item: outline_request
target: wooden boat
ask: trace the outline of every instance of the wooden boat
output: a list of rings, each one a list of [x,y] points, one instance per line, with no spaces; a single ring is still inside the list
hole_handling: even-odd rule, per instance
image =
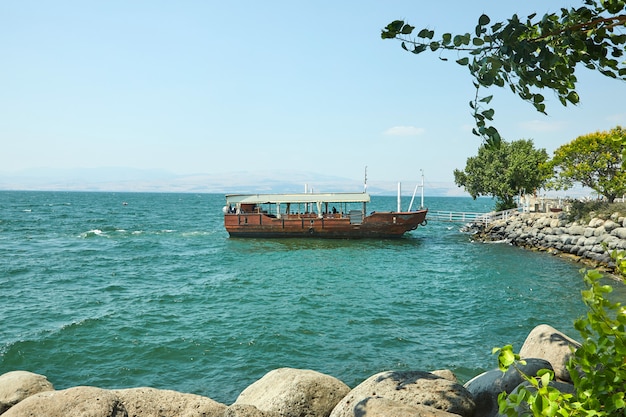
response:
[[[367,215],[366,204],[370,202],[370,194],[364,193],[313,193],[291,194],[226,194],[226,205],[223,210],[225,228],[231,237],[251,237],[274,238],[296,237],[337,238],[399,238],[405,233],[426,224],[427,208],[415,211],[373,212]]]

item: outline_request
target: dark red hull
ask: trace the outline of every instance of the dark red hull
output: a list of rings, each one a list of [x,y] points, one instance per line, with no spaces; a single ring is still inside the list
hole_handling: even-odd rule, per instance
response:
[[[263,213],[229,214],[224,215],[225,228],[231,237],[286,238],[294,237],[301,238],[307,237],[347,239],[372,238],[398,238],[407,232],[425,224],[427,209],[413,212],[376,212],[362,218],[361,222],[356,222],[348,217],[342,217],[329,215],[320,218],[315,215],[285,215],[280,218]]]

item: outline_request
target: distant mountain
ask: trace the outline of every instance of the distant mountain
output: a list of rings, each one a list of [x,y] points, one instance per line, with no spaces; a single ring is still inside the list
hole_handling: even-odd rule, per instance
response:
[[[234,193],[304,192],[305,188],[310,191],[317,192],[364,191],[363,181],[329,175],[306,172],[284,171],[244,171],[214,174],[177,175],[164,170],[145,170],[130,168],[104,167],[99,168],[57,169],[44,168],[27,170],[15,173],[0,173],[0,190],[31,190],[145,192],[189,192],[225,194]],[[452,183],[438,182],[425,184],[425,194],[432,196],[468,195]],[[370,180],[366,189],[372,194],[385,195],[395,195],[397,191],[397,182]],[[416,184],[407,182],[401,186],[403,195],[411,194]]]

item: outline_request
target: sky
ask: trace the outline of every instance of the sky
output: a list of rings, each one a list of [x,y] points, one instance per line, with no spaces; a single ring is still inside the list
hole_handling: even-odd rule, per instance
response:
[[[468,104],[475,92],[467,69],[454,63],[454,54],[446,63],[430,52],[416,56],[402,50],[398,41],[380,39],[381,28],[400,18],[419,28],[427,27],[439,33],[470,33],[483,12],[495,21],[517,14],[544,13],[561,7],[580,6],[581,1],[525,1],[509,2],[453,0],[443,3],[402,0],[392,1],[208,1],[113,0],[101,1],[0,1],[0,81],[0,177],[42,168],[65,169],[112,167],[165,171],[179,175],[209,174],[222,177],[237,172],[295,171],[360,179],[367,165],[368,178],[383,181],[416,180],[423,172],[428,181],[453,182],[453,169],[464,169],[466,159],[476,154],[481,141],[470,132],[473,122]],[[564,107],[548,92],[546,117],[505,89],[494,89],[495,125],[506,140],[530,139],[550,153],[577,136],[626,124],[626,84],[584,69],[579,72],[580,105]]]

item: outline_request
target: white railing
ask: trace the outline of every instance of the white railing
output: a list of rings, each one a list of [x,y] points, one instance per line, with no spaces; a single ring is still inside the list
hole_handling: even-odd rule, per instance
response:
[[[507,219],[512,215],[520,212],[520,208],[516,208],[503,211],[486,213],[461,212],[443,211],[429,211],[427,215],[426,219],[430,221],[437,221],[459,223],[481,223],[486,225],[496,220]]]

